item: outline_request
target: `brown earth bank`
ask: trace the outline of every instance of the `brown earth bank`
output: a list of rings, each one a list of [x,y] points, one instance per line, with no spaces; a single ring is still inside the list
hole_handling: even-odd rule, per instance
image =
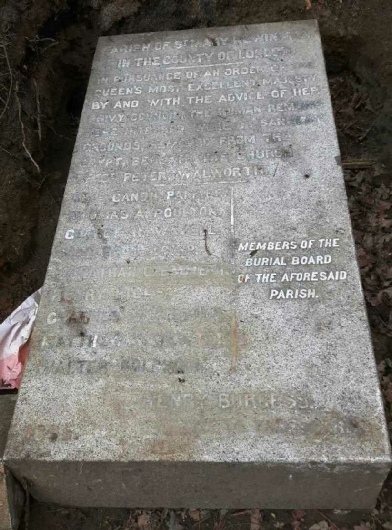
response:
[[[390,142],[392,127],[392,2],[386,0],[187,0],[0,0],[0,320],[4,319],[21,301],[42,285],[49,258],[95,46],[98,36],[120,34],[317,18],[321,30],[341,149],[352,221],[377,360],[389,419],[392,405],[392,233],[391,184],[392,150]],[[385,486],[374,512],[310,511],[254,511],[84,510],[55,507],[31,502],[24,525],[29,530],[61,529],[96,530],[167,528],[171,530],[212,528],[216,530],[245,527],[257,530],[264,528],[314,528],[311,530],[384,528],[391,530],[392,484]]]

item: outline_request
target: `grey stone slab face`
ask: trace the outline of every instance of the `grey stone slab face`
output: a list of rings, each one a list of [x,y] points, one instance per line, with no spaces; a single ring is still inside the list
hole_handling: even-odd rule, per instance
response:
[[[0,530],[17,530],[20,522],[24,501],[24,495],[23,490],[6,467],[4,465],[3,459],[8,433],[14,411],[17,395],[0,395]]]
[[[372,507],[390,465],[390,451],[352,236],[319,31],[314,21],[106,37],[99,39],[28,365],[5,458],[16,475],[30,479],[33,495],[41,500],[88,506],[151,506],[354,508]]]

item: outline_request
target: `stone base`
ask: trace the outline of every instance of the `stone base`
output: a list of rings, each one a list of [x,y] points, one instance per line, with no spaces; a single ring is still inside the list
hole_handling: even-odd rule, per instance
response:
[[[42,462],[9,462],[14,472],[34,479],[31,495],[40,501],[75,506],[98,507],[138,507],[143,508],[156,507],[187,508],[196,506],[200,508],[252,508],[257,506],[267,509],[330,509],[370,509],[374,507],[377,497],[388,471],[389,464],[338,465],[308,464],[304,465],[236,463],[215,463],[201,462],[197,463],[151,462],[130,463],[84,462],[73,463],[67,462],[52,463]]]

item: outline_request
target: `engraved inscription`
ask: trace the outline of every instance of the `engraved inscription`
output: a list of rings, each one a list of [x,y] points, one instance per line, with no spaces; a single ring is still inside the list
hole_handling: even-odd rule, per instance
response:
[[[336,197],[336,161],[325,171],[327,148],[320,144],[321,133],[328,139],[331,129],[328,89],[322,68],[306,50],[312,31],[264,32],[243,30],[230,33],[210,29],[208,38],[183,38],[175,35],[122,38],[121,45],[105,39],[99,50],[99,60],[85,104],[83,130],[75,152],[71,187],[56,243],[57,261],[51,263],[48,279],[52,306],[46,315],[47,330],[39,337],[41,356],[38,373],[96,380],[103,377],[130,386],[134,410],[146,410],[149,415],[171,413],[178,428],[186,423],[190,413],[203,414],[206,432],[213,430],[215,414],[220,427],[233,432],[280,433],[279,421],[289,412],[298,422],[290,428],[294,438],[312,432],[320,436],[350,435],[351,431],[344,419],[314,400],[311,386],[301,393],[294,381],[283,380],[280,360],[297,329],[292,322],[310,310],[321,320],[318,307],[331,307],[337,290],[343,290],[357,281],[350,266],[351,238],[341,212],[336,220],[329,214],[328,193]],[[314,330],[298,333],[297,341],[305,352],[319,353]],[[328,337],[320,348],[327,355],[335,347],[325,320],[316,333]],[[58,264],[68,268],[72,281],[58,282]],[[278,328],[271,314],[288,317]],[[269,373],[279,391],[261,380]],[[307,358],[309,373],[315,368]]]
[[[267,284],[276,284],[269,290],[269,299],[274,300],[302,300],[308,298],[318,298],[318,288],[302,288],[316,285],[321,282],[332,282],[343,281],[347,279],[347,271],[338,269],[335,265],[336,257],[339,257],[340,243],[340,238],[320,238],[316,239],[305,239],[298,241],[249,241],[238,244],[238,252],[246,252],[245,265],[247,272],[238,275],[238,283]],[[261,269],[263,272],[253,272]]]

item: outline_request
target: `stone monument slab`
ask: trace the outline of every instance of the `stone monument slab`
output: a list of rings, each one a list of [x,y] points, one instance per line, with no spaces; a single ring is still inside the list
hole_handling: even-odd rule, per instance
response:
[[[354,247],[319,31],[315,20],[283,23],[106,37],[99,39],[28,363],[6,453],[7,462],[15,475],[29,480],[32,495],[40,500],[79,506],[326,508],[371,508],[390,467],[390,449]]]

